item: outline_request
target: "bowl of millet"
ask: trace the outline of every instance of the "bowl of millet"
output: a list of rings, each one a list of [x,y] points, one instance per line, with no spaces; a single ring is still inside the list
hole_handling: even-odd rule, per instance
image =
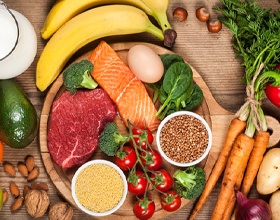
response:
[[[126,178],[122,170],[118,166],[111,162],[106,160],[99,159],[97,160],[93,160],[88,162],[83,165],[77,170],[72,179],[71,186],[72,196],[75,202],[79,209],[88,214],[92,216],[106,216],[111,214],[118,210],[124,202],[128,191]]]
[[[212,146],[212,133],[210,128],[207,122],[199,115],[193,112],[189,111],[178,111],[167,116],[160,124],[157,131],[156,136],[156,142],[160,153],[165,160],[171,164],[180,167],[187,167],[196,165],[205,159],[209,152]]]

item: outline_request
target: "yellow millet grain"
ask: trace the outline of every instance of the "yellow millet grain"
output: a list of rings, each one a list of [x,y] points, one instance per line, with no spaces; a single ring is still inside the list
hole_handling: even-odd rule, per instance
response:
[[[110,210],[114,208],[118,204],[122,197],[124,189],[123,181],[119,173],[113,168],[107,165],[103,164],[92,164],[81,171],[76,180],[76,196],[79,201],[83,206],[89,210],[102,213]]]

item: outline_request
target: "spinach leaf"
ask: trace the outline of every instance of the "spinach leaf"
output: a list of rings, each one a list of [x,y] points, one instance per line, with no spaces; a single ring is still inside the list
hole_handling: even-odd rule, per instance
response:
[[[181,56],[174,54],[164,54],[160,55],[160,57],[163,63],[164,67],[164,71],[166,74],[166,72],[171,65],[177,62],[184,62],[183,58]]]
[[[185,101],[185,105],[184,107],[182,103],[182,107],[181,110],[190,110],[188,111],[195,109],[197,107],[202,103],[203,99],[203,92],[199,86],[195,83],[193,83],[193,90],[191,96],[187,99]]]
[[[158,82],[154,83],[149,83],[148,86],[153,89],[154,92],[152,101],[155,103],[159,97],[160,95],[160,89],[163,83],[163,80],[166,73],[169,67],[173,64],[177,62],[184,62],[183,58],[181,56],[174,54],[161,54],[160,57],[164,66],[164,73],[162,77]]]
[[[162,89],[160,89],[160,94],[164,95],[164,98],[160,98],[162,104],[159,109],[157,113],[157,118],[162,119],[165,117],[166,113],[170,107],[170,103],[179,98],[187,91],[192,82],[192,75],[193,77],[192,71],[189,65],[185,63],[181,62],[176,62],[171,65],[166,72],[165,76],[163,80]],[[167,95],[166,97],[164,94],[165,92]]]

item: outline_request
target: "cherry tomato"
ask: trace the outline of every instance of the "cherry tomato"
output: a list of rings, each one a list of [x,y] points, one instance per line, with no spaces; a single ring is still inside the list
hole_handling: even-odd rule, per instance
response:
[[[134,139],[135,142],[138,147],[140,147],[145,150],[146,149],[147,149],[147,140],[150,145],[152,144],[154,139],[153,136],[152,132],[148,129],[150,128],[141,129],[133,128],[132,130],[132,134],[135,136]],[[131,139],[130,143],[132,147],[133,145],[133,141]]]
[[[275,106],[280,107],[280,86],[273,86],[269,84],[271,83],[267,83],[266,86],[265,90],[267,98],[271,101],[270,102],[274,104]]]
[[[160,199],[161,205],[163,209],[169,212],[171,212],[175,211],[180,208],[181,204],[181,197],[178,195],[176,190],[170,190],[163,194],[161,194]]]
[[[150,175],[152,184],[160,191],[163,192],[165,192],[171,189],[173,185],[173,179],[171,175],[168,171],[164,169],[161,169],[155,172]]]
[[[136,217],[141,220],[145,220],[150,219],[153,215],[155,211],[155,204],[153,200],[149,198],[141,198],[134,204],[133,209],[133,211]]]
[[[145,176],[143,172],[137,170],[133,175],[131,172],[128,178],[128,191],[133,194],[138,196],[140,195],[144,195],[145,192],[147,188],[148,182],[148,181]]]
[[[141,156],[141,160],[144,166],[148,165],[147,166],[148,170],[158,170],[161,166],[163,161],[161,156],[159,152],[155,149],[150,149],[150,148],[145,151],[141,151],[140,156]]]
[[[121,169],[125,171],[127,170],[131,170],[133,168],[137,161],[137,156],[135,151],[134,148],[126,146],[124,146],[122,151],[117,152],[115,157],[114,158],[116,165],[121,168]]]

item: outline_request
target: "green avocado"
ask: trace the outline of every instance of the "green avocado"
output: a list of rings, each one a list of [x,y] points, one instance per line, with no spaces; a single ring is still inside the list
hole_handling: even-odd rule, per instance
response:
[[[7,145],[13,148],[25,148],[33,141],[36,136],[38,132],[38,120],[37,113],[34,107],[29,99],[20,86],[12,79],[8,79],[4,80],[0,80],[0,140],[4,142]]]

